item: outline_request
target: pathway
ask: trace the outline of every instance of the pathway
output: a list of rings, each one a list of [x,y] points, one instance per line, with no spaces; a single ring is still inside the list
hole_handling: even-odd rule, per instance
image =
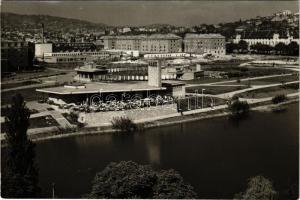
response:
[[[254,90],[265,88],[271,87],[280,86],[283,84],[281,83],[276,83],[274,84],[259,85],[251,86],[253,87],[243,89],[230,92],[219,94],[218,95],[204,94],[203,96],[214,97],[216,97],[224,99],[229,99],[235,95],[236,94],[237,94]],[[188,95],[199,96],[201,97],[202,95],[201,93],[185,93]],[[299,83],[299,81],[293,81],[289,82],[286,82],[285,85],[295,83]]]

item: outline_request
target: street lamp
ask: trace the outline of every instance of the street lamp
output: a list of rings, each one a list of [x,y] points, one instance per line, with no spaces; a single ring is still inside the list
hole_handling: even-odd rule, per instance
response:
[[[199,108],[198,107],[198,90],[195,90],[196,95],[195,96],[195,109]]]
[[[202,110],[203,108],[203,91],[206,89],[202,89]]]

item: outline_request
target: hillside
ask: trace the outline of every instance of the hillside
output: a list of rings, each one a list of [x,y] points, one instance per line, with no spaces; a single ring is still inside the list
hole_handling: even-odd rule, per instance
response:
[[[88,29],[99,31],[103,30],[107,25],[99,23],[100,24],[93,23],[86,21],[76,19],[57,17],[46,15],[23,15],[11,13],[1,13],[1,19],[2,25],[1,27],[2,31],[17,31],[24,32],[22,31],[29,32],[35,32],[36,30],[41,28],[41,24],[44,23],[45,27],[45,31],[58,32],[70,32],[83,30]]]

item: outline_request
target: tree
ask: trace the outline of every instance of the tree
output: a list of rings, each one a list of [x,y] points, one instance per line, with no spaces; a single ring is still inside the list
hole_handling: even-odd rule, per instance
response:
[[[242,40],[240,40],[238,44],[238,47],[241,52],[247,52],[248,50],[248,43],[246,41]]]
[[[238,44],[233,43],[231,42],[232,43],[227,43],[226,46],[226,53],[233,53],[235,49],[236,51],[238,48]]]
[[[29,126],[29,122],[30,112],[26,106],[23,98],[19,93],[12,98],[11,106],[8,110],[7,116],[5,118],[5,124],[7,128],[6,137],[7,142],[7,146],[4,150],[5,156],[3,171],[2,176],[2,197],[9,198],[33,198],[38,197],[40,190],[38,186],[38,171],[36,167],[34,162],[35,154],[35,145],[28,139],[27,134],[27,130]]]
[[[263,54],[270,54],[273,49],[273,47],[269,45],[258,43],[254,45],[251,45],[250,49],[254,50],[256,53]]]
[[[280,42],[281,43],[276,44],[274,48],[277,54],[284,54],[286,50],[286,45],[284,43]]]
[[[197,194],[193,191],[193,187],[188,184],[184,183],[183,179],[175,170],[170,170],[154,171],[150,166],[146,165],[138,165],[137,163],[130,161],[123,161],[118,163],[111,163],[101,172],[96,174],[93,183],[92,189],[90,193],[85,197],[90,198],[148,198],[172,199],[187,198],[197,198]]]
[[[262,176],[256,176],[249,179],[248,184],[246,191],[235,195],[235,198],[239,199],[252,200],[272,200],[277,199],[277,193],[274,189],[271,181],[267,179]]]
[[[291,41],[291,43],[287,45],[288,55],[295,56],[299,56],[299,47],[298,43],[293,41],[292,43]]]
[[[235,97],[232,97],[231,102],[228,106],[228,108],[231,113],[231,117],[238,119],[246,116],[249,112],[250,108],[248,103],[246,102],[248,101],[240,101],[238,97],[237,96],[233,96]]]

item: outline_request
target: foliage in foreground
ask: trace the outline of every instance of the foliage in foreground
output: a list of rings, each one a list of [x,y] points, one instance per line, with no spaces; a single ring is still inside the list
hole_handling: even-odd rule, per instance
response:
[[[278,193],[274,190],[273,185],[271,181],[262,176],[256,176],[249,179],[247,188],[245,191],[235,195],[235,199],[256,200],[273,200],[277,199],[278,195]]]
[[[236,118],[238,118],[237,119],[248,115],[250,108],[249,103],[248,105],[247,101],[241,101],[237,98],[239,97],[233,97],[231,101],[228,106],[228,108],[231,114],[231,117]]]
[[[27,136],[27,130],[29,126],[29,122],[30,112],[26,106],[23,98],[19,93],[12,98],[11,106],[8,110],[7,116],[5,118],[5,124],[7,128],[6,136],[7,142],[7,147],[3,150],[5,154],[5,159],[3,164],[2,162],[2,182],[1,187],[2,197],[9,198],[33,198],[38,197],[40,190],[38,186],[38,171],[35,165],[34,158],[35,160],[35,144],[30,141]]]
[[[111,163],[101,172],[97,173],[94,179],[91,192],[84,197],[89,198],[139,198],[170,199],[193,198],[197,198],[197,194],[193,191],[193,187],[191,185],[184,183],[183,178],[175,170],[168,170],[154,171],[149,165],[138,165],[137,163],[130,161],[123,161],[118,163]]]
[[[272,98],[272,102],[275,104],[277,104],[283,102],[287,99],[286,95],[282,94],[278,94],[280,95],[277,95]]]
[[[120,130],[122,132],[133,132],[137,130],[138,128],[136,124],[129,118],[125,116],[120,116],[122,117],[114,117],[111,122],[112,124],[112,128],[115,129]]]

